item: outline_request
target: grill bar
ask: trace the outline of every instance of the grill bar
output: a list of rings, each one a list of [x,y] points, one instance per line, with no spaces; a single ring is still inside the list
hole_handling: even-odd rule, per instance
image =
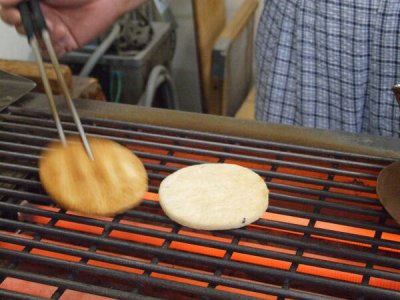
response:
[[[279,161],[279,162],[271,159],[265,158],[254,157],[246,155],[241,155],[232,153],[228,154],[222,151],[215,151],[203,149],[199,150],[184,146],[165,145],[160,149],[167,151],[178,151],[186,153],[202,155],[227,159],[227,158],[253,162],[263,164],[274,164],[280,167],[289,167],[316,172],[327,173],[332,173],[338,175],[368,179],[376,179],[376,176],[366,173],[357,172],[317,166],[311,166],[307,164],[293,162]],[[139,144],[142,146],[146,146],[151,148],[155,148],[161,145],[155,142],[141,141],[139,142],[132,139],[113,137],[112,138],[106,135],[92,134],[89,131],[87,135],[100,138],[106,138],[122,144],[131,145]],[[36,136],[25,134],[10,133],[4,131],[0,131],[0,138],[5,139],[8,137],[13,139],[18,138],[31,142],[37,143],[38,142],[44,144],[44,142],[50,142],[51,139],[47,138],[39,138]],[[71,131],[65,130],[65,134],[74,134]]]
[[[282,195],[278,193],[271,193],[270,196],[272,198],[290,202],[314,205],[321,207],[347,211],[352,212],[379,217],[386,217],[388,216],[386,212],[357,207],[346,207],[345,205],[331,202],[322,202],[315,200],[304,198],[285,195]],[[1,176],[0,174],[0,179],[5,182],[10,183],[17,184],[23,187],[41,188],[40,182],[33,180],[29,180],[7,176]],[[291,188],[287,186],[279,185],[270,182],[269,187],[274,188],[280,187],[280,190],[285,191],[289,191],[307,194],[317,194],[318,191],[313,192],[309,190],[305,190],[301,188]],[[341,197],[339,193],[338,196],[334,193],[326,193],[322,192],[321,195],[332,197],[343,200],[349,200],[345,197]],[[4,165],[0,164],[0,168],[5,167],[12,170],[20,170],[19,166],[14,167],[13,165]],[[35,169],[25,167],[24,170],[31,170],[36,171]],[[361,198],[358,202],[364,203],[365,198]],[[373,227],[374,230],[378,227]],[[161,177],[162,179],[166,177]]]
[[[334,198],[342,200],[353,201],[368,204],[376,204],[376,199],[361,197],[354,196],[332,192],[328,192],[323,190],[314,190],[309,188],[305,188],[294,186],[290,186],[278,183],[270,182],[268,187],[271,189],[279,189],[284,191],[293,192],[301,194],[308,194],[321,196]],[[25,159],[35,161],[40,158],[39,156],[27,154],[22,154],[13,152],[3,151],[0,150],[0,157],[4,156],[10,158],[21,159]],[[148,163],[144,165],[153,170],[162,171],[166,171],[171,173],[177,170],[177,168],[166,167],[155,164],[148,164]],[[379,215],[379,211],[373,211],[365,209],[357,208],[347,208],[345,209],[355,210],[366,213],[366,214]],[[21,170],[21,166],[19,165],[6,164],[0,163],[0,167],[16,170]],[[335,207],[339,209],[340,205],[334,203],[320,204],[323,205],[328,205],[331,207]],[[34,172],[35,169],[27,167],[26,166],[25,170]],[[165,176],[152,176],[161,180],[165,178]],[[265,175],[263,171],[255,170],[261,175]],[[363,191],[369,192],[373,191],[372,189],[367,189]],[[339,187],[348,188],[347,184]],[[317,182],[310,182],[311,183],[317,184]]]
[[[311,219],[330,222],[343,225],[354,226],[360,228],[396,233],[398,232],[396,228],[392,228],[372,223],[362,222],[355,220],[333,216],[304,212],[278,207],[271,205],[269,211],[280,214],[288,215],[307,219]],[[0,188],[0,193],[1,193],[10,197],[16,197],[22,200],[29,200],[41,203],[49,203],[52,201],[49,197],[34,193],[16,190],[12,189]],[[315,204],[315,200],[309,200],[301,198],[295,198],[290,196],[271,193],[270,195],[271,199],[282,199],[287,201],[296,202],[304,204],[311,203]],[[347,208],[346,205],[330,204],[327,202],[321,202],[320,207],[334,208],[345,211],[351,211],[359,213],[365,212],[363,209],[355,208]],[[39,188],[39,182],[18,179],[14,178],[15,179],[7,179],[6,182],[29,187],[34,187]],[[368,211],[367,215],[380,216],[389,216],[386,214],[380,214],[375,211]],[[22,170],[33,170],[37,171],[35,168],[23,167]],[[0,168],[3,166],[0,163]]]
[[[211,139],[219,141],[225,141],[234,144],[249,144],[253,146],[265,148],[273,148],[284,149],[288,151],[307,152],[319,156],[343,156],[354,159],[370,160],[374,160],[378,163],[390,163],[391,159],[369,155],[345,152],[334,150],[315,148],[271,141],[251,139],[211,133],[191,130],[177,129],[170,127],[163,127],[149,124],[125,122],[126,121],[112,120],[86,117],[81,120],[86,123],[99,124],[103,124],[109,128],[113,128],[117,127],[134,131],[139,130],[154,132],[160,132],[171,135],[190,136],[200,139]],[[46,122],[46,126],[54,128],[54,122],[49,118],[49,114],[39,111],[29,110],[19,107],[8,107],[9,111],[16,114],[20,114],[19,116],[13,115],[1,115],[5,118],[22,117],[28,119],[29,117],[34,117],[35,123],[40,122]],[[72,123],[72,118],[66,114],[60,113],[60,116],[64,123]],[[48,120],[43,120],[44,117]]]
[[[125,247],[127,246],[124,241],[119,241],[104,239],[97,237],[87,236],[83,236],[77,233],[72,233],[56,228],[46,228],[31,224],[21,224],[20,222],[8,220],[0,219],[0,224],[7,227],[17,228],[21,228],[32,231],[68,237],[72,239],[86,240],[85,244],[88,243],[102,243],[106,244],[110,243],[115,247]],[[217,248],[219,246],[228,250],[235,251],[237,250],[246,254],[245,247],[235,247],[231,245],[225,245],[214,242],[210,242],[204,243],[204,241],[200,240],[195,241],[192,239],[177,235],[165,233],[164,238],[174,240],[193,243],[202,245],[203,244]],[[141,231],[137,228],[127,228],[121,225],[114,228],[124,230],[127,232],[133,232],[145,235],[149,234],[149,231]],[[393,267],[398,267],[400,263],[397,259],[386,258],[384,262]],[[340,270],[343,267],[336,265],[338,266],[331,265],[327,262],[322,262],[321,260],[320,264]],[[288,260],[288,255],[279,254],[275,254],[274,258],[285,260]],[[374,263],[374,256],[362,254],[363,258]],[[387,278],[399,280],[398,274],[386,274]],[[310,244],[306,247],[305,243],[302,248],[312,248],[316,247],[323,248],[318,245]],[[151,251],[159,252],[158,248],[153,249],[147,248],[142,250],[146,252],[153,252]],[[257,251],[252,251],[252,254],[265,255],[266,251],[258,251],[258,253],[253,253]],[[194,256],[186,259],[198,260],[203,258]],[[361,273],[361,269],[357,268],[348,267],[348,270],[353,269]],[[291,261],[300,262],[298,257],[294,257]],[[347,254],[342,250],[338,249],[337,253]],[[311,264],[313,260],[302,259]],[[210,263],[210,261],[204,261],[204,263]],[[268,239],[270,237],[263,237],[264,239]],[[170,252],[172,257],[174,251]],[[1,239],[5,238],[1,235]],[[163,250],[167,252],[171,250]],[[372,273],[364,273],[368,275]],[[375,275],[380,272],[375,272]],[[242,235],[238,233],[237,236]],[[131,244],[130,247],[134,247]],[[366,269],[364,272],[368,272]]]
[[[165,142],[186,143],[194,146],[209,147],[228,147],[233,150],[245,152],[255,156],[262,155],[284,155],[285,157],[315,161],[322,161],[318,156],[299,153],[293,153],[281,150],[272,150],[239,145],[225,142],[205,141],[204,140],[200,141],[189,137],[171,136],[165,136],[165,134],[146,133],[146,132],[128,130],[124,129],[117,129],[108,127],[104,127],[97,124],[95,125],[85,125],[85,128],[93,135],[99,134],[101,136],[115,136],[124,135],[129,136],[132,140],[139,139],[156,139]],[[0,128],[11,129],[17,130],[22,132],[26,132],[28,128],[34,132],[41,131],[47,136],[51,133],[56,133],[53,122],[46,120],[46,127],[32,125],[37,123],[37,119],[28,119],[25,117],[17,117],[12,115],[8,115],[3,118],[9,122],[5,123],[0,123]],[[333,157],[328,157],[323,160],[325,162],[341,164],[339,163],[344,163],[349,166],[368,168],[378,170],[382,168],[382,164],[360,163],[356,161],[350,161],[342,159],[338,159]],[[63,124],[69,133],[74,133],[74,124],[71,122],[64,122]]]
[[[305,295],[302,293],[288,291],[283,293],[277,288],[259,285],[258,290],[252,283],[252,285],[218,277],[210,276],[212,275],[197,274],[181,270],[172,270],[168,268],[151,264],[147,264],[135,262],[128,260],[80,250],[74,249],[68,249],[55,245],[49,245],[39,242],[24,240],[11,239],[9,241],[22,244],[26,246],[35,247],[42,249],[47,249],[51,251],[56,251],[60,253],[64,253],[80,256],[87,259],[94,259],[115,264],[123,265],[123,266],[143,269],[150,272],[160,272],[189,278],[197,280],[210,282],[216,284],[231,285],[240,288],[250,288],[259,292],[268,293],[285,296],[294,297],[301,299],[319,299],[312,295]],[[64,262],[55,259],[40,257],[19,252],[3,251],[11,255],[19,257],[25,257],[25,259],[42,260],[49,264],[58,265]],[[208,294],[200,291],[205,296],[215,296],[229,299],[233,295],[218,292],[214,290],[210,290]],[[74,267],[83,270],[88,267],[86,265],[74,264]],[[143,279],[139,277],[135,277],[135,281],[142,283]],[[129,274],[121,274],[117,275],[123,277],[129,276]],[[89,271],[96,271],[95,267]],[[148,281],[153,280],[153,278],[149,278]],[[154,283],[158,285],[158,280]],[[126,296],[130,299],[130,295]],[[2,251],[0,248],[0,254]]]
[[[162,143],[158,144],[144,141],[143,138],[152,139],[156,139],[165,142],[171,141],[177,143],[181,143],[190,144],[194,146],[207,146],[210,148],[219,147],[221,148],[228,147],[232,150],[243,151],[254,156],[266,154],[271,155],[283,155],[289,158],[303,159],[334,163],[345,163],[349,166],[358,167],[369,168],[377,170],[381,169],[382,164],[359,163],[354,161],[347,161],[330,157],[324,157],[322,160],[320,157],[299,153],[291,153],[287,151],[262,149],[258,148],[233,144],[204,140],[200,141],[186,137],[180,137],[162,134],[145,133],[135,130],[131,131],[100,126],[97,123],[95,126],[86,124],[84,128],[94,136],[108,136],[106,137],[125,135],[133,138],[130,139],[115,139],[122,142],[135,143],[136,139],[140,139],[142,144],[157,147],[172,147],[170,149],[177,149],[171,145]],[[40,132],[47,136],[51,133],[56,136],[56,131],[53,124],[49,122],[48,127],[36,126],[37,119],[32,119],[30,123],[10,123],[6,122],[0,123],[0,128],[11,129],[22,132],[32,131],[36,133]],[[180,149],[188,151],[200,151],[193,148],[182,147],[176,146]],[[73,129],[74,127],[72,122],[62,124],[67,128]],[[214,156],[218,157],[224,153],[211,152]],[[4,117],[5,120],[15,118],[14,116],[7,115]],[[266,157],[264,163],[272,163]],[[202,149],[204,153],[208,153],[208,149]],[[69,135],[76,132],[68,130]],[[236,157],[235,153],[231,153],[232,157]],[[250,159],[257,159],[255,156]],[[336,156],[341,154],[336,153]],[[293,162],[294,166],[297,163]],[[24,120],[27,121],[26,117]]]
[[[0,142],[2,146],[18,151],[29,152],[33,151],[40,152],[43,147],[39,147],[30,145],[23,145],[11,142]],[[185,159],[174,157],[169,157],[167,158],[173,162],[191,164],[200,162],[199,160],[195,160]],[[43,145],[49,142],[51,139],[47,137],[30,136],[31,139],[37,144]],[[164,157],[161,155],[156,155],[139,151],[136,151],[137,153],[145,158],[156,159],[161,159]],[[12,141],[15,141],[16,133],[2,132],[4,138],[7,138]],[[362,190],[363,186],[352,185],[348,188],[355,189],[360,188]],[[321,180],[320,183],[316,182],[319,179],[315,178],[311,183],[324,184],[324,181]],[[287,174],[276,174],[275,172],[275,176],[282,176],[282,178],[287,178]],[[264,170],[264,172],[267,176],[272,174],[272,173]],[[341,183],[341,186],[344,187],[347,183]],[[22,134],[21,138],[28,138],[28,136],[23,136]],[[302,179],[307,183],[307,177]],[[336,182],[331,182],[331,184],[336,184]],[[383,166],[381,165],[378,167],[380,168]],[[294,175],[295,179],[297,177]]]
[[[229,250],[258,255],[265,252],[258,249],[250,249],[246,251],[246,247],[231,247],[227,244],[198,238],[154,230],[134,227],[122,224],[109,222],[66,214],[61,215],[53,211],[43,210],[38,208],[18,205],[10,203],[0,203],[0,208],[4,211],[10,210],[10,211],[46,217],[76,223],[99,227],[99,228],[108,227],[126,232],[134,233],[166,239],[173,240],[227,250]],[[339,238],[365,244],[370,244],[375,246],[386,247],[400,250],[400,243],[387,241],[347,234],[343,234],[339,235],[333,231],[330,233],[326,230],[317,229],[283,223],[279,224],[261,220],[256,223],[264,223],[266,227],[278,228],[286,230],[290,230],[304,234],[311,234],[335,238]],[[304,242],[298,241],[291,241],[285,244],[285,240],[263,233],[263,236],[253,236],[259,233],[253,232],[241,231],[241,233],[235,232],[227,232],[233,236],[242,235],[259,240],[271,239],[276,243],[281,243],[288,246],[293,246],[306,249],[313,246],[306,241]],[[352,259],[374,261],[374,256],[365,257],[363,253],[361,257],[357,255],[357,251],[348,251],[348,257]],[[139,213],[132,212],[131,215],[138,215],[142,218],[147,218],[149,221],[157,216],[147,213]],[[327,246],[323,250],[331,253],[346,254],[334,247]],[[396,266],[400,267],[400,261],[394,259],[386,262],[391,266]],[[168,218],[160,216],[156,221],[172,224]],[[284,255],[272,253],[278,258],[283,259]],[[385,257],[381,262],[388,260]]]
[[[272,295],[280,298],[309,299],[327,299],[332,297],[373,299],[379,297],[400,298],[400,228],[382,208],[375,193],[376,178],[380,170],[393,160],[375,156],[314,148],[296,145],[144,124],[94,118],[82,118],[85,129],[92,136],[105,137],[123,144],[142,159],[149,174],[150,190],[141,206],[113,219],[84,217],[58,209],[44,192],[38,179],[37,161],[44,146],[58,135],[50,116],[45,113],[10,107],[6,114],[0,114],[0,194],[3,200],[0,204],[0,237],[0,261],[4,260],[0,274],[5,282],[13,278],[43,284],[55,288],[52,299],[61,299],[68,290],[119,298],[187,298],[237,299],[264,298]],[[246,228],[219,232],[207,232],[192,230],[177,225],[164,215],[157,201],[158,185],[167,175],[182,167],[205,162],[237,163],[252,169],[265,179],[270,189],[270,205],[264,217]],[[0,295],[9,295],[17,299],[35,297],[28,291],[4,291],[0,280]],[[69,116],[63,115],[63,126],[72,134],[76,134]],[[59,271],[53,277],[48,274],[49,268]]]
[[[261,220],[256,223],[266,227],[275,228],[289,231],[298,232],[302,234],[310,234],[351,241],[363,244],[369,244],[382,247],[387,247],[395,249],[399,248],[399,243],[375,239],[344,233],[339,234],[334,231],[330,231],[321,229],[310,228],[302,226],[288,224]],[[38,215],[46,217],[94,226],[101,227],[111,225],[106,222],[94,219],[86,219],[75,216],[67,215],[60,216],[58,213],[25,206],[20,206],[9,203],[5,204],[0,202],[0,208],[4,210],[16,211],[27,214]],[[162,238],[169,238],[169,236],[162,232],[148,230],[138,229],[122,225],[114,224],[113,228],[136,233],[149,235]],[[225,249],[225,246],[216,246],[219,245],[225,245],[203,240],[179,235],[175,235],[172,239],[200,245],[211,246],[217,248]],[[160,216],[157,217],[152,214],[132,211],[128,215],[149,221],[154,220],[168,224],[173,224],[168,218]],[[334,247],[325,251],[335,252],[335,248]],[[257,249],[255,249],[253,254],[259,253]],[[353,258],[357,258],[356,254],[349,257]],[[306,247],[306,245],[301,245],[301,247]],[[396,263],[396,261],[392,262],[389,263]]]
[[[198,239],[196,240],[189,238],[181,238],[182,236],[176,235],[170,238],[171,241],[180,241],[193,244],[204,245],[233,252],[239,252],[286,261],[293,262],[299,264],[305,264],[342,271],[348,271],[356,274],[360,274],[366,276],[374,276],[387,279],[400,281],[400,274],[384,272],[379,270],[369,269],[353,266],[347,266],[327,261],[323,261],[299,256],[256,249],[240,246],[233,244],[224,244],[216,242],[211,242],[205,243]],[[12,243],[60,253],[79,256],[86,259],[94,259],[106,262],[128,266],[154,272],[173,273],[170,275],[188,276],[193,279],[200,280],[208,279],[204,281],[213,282],[213,277],[204,277],[194,278],[190,273],[177,270],[171,271],[170,269],[157,266],[158,265],[149,265],[142,263],[133,262],[118,258],[113,258],[109,256],[101,255],[85,251],[47,244],[37,241],[24,239],[16,237],[0,234],[0,240],[4,242]],[[149,233],[145,231],[141,234],[145,235]]]
[[[103,288],[96,286],[92,286],[84,284],[77,282],[65,280],[48,276],[44,276],[32,273],[8,269],[0,268],[0,276],[9,276],[20,279],[29,280],[34,280],[41,283],[47,284],[51,286],[57,286],[61,285],[65,287],[70,289],[82,291],[87,292],[94,295],[98,295],[108,297],[112,297],[120,299],[143,299],[130,293],[126,293],[119,291],[112,291],[111,289]],[[23,257],[27,255],[24,253],[18,253],[1,249],[1,252],[9,252],[8,255],[15,255],[18,257]],[[62,265],[62,261],[58,261],[57,263]],[[77,267],[77,265],[74,266]]]
[[[271,276],[282,278],[288,278],[294,280],[301,280],[305,282],[312,282],[323,286],[358,292],[361,291],[367,295],[378,297],[400,297],[400,292],[383,290],[378,288],[367,287],[345,282],[340,282],[336,280],[328,280],[321,277],[312,277],[308,275],[303,275],[274,269],[262,268],[255,266],[248,266],[240,263],[230,262],[224,262],[224,267],[230,267],[240,270],[253,272],[260,276],[266,273]],[[58,260],[47,257],[42,257],[22,252],[18,252],[0,249],[0,254],[7,254],[16,257],[21,257],[38,261],[47,261],[48,264],[54,266],[58,265],[80,270],[85,270],[103,272],[112,272],[112,276],[124,278],[125,274],[120,274],[114,271],[101,269],[97,270],[97,268],[91,266]],[[176,256],[181,260],[197,260],[200,262],[209,264],[213,263],[217,266],[221,267],[221,261],[216,259],[211,258],[206,260],[202,257],[187,254],[183,255],[180,253],[163,249],[165,253],[158,253],[159,258],[167,255],[171,257]],[[0,267],[0,276],[7,272],[8,276],[16,276],[19,278],[23,278],[21,274],[16,274],[9,270],[3,271]],[[41,283],[45,283],[58,285],[55,280],[47,278],[40,278]],[[98,238],[92,242],[98,244],[99,241],[109,243],[113,243],[115,242],[108,239]],[[142,248],[142,251],[151,251],[162,252],[162,249],[152,249],[149,247]],[[259,291],[254,283],[252,283],[250,288]],[[71,288],[67,283],[63,282],[62,285]],[[81,237],[81,235],[75,233],[75,238]],[[85,287],[79,287],[79,290],[84,290]],[[142,280],[140,278],[135,277],[135,280]],[[260,291],[263,292],[271,292],[268,288],[267,291]],[[35,228],[35,231],[39,232],[38,228]],[[218,280],[214,276],[213,280]]]
[[[16,292],[9,291],[5,290],[0,290],[0,297],[2,297],[2,299],[17,300],[47,300],[47,298],[42,297],[38,297],[20,293]]]
[[[298,176],[293,175],[281,174],[275,172],[262,170],[255,170],[261,175],[267,177],[273,177],[284,180],[290,180],[305,183],[324,186],[327,185],[338,188],[370,193],[375,193],[375,188],[361,185],[345,183],[346,182],[338,182]],[[43,150],[43,147],[39,147],[28,145],[24,145],[7,142],[0,142],[0,146],[6,148],[8,151],[0,151],[0,155],[16,158],[23,158],[35,161],[39,158],[39,153]],[[188,165],[202,163],[202,160],[185,159],[174,157],[169,157],[161,155],[156,155],[147,153],[140,151],[134,151],[138,156],[142,158],[157,160],[164,160],[168,159],[170,162]],[[178,168],[166,168],[165,170],[172,172]],[[162,168],[158,165],[152,164],[152,168]],[[268,185],[283,186],[275,183],[271,183]],[[348,200],[354,199],[354,197],[347,196]],[[338,194],[342,197],[346,197],[346,195]],[[325,192],[323,191],[318,191],[318,194]],[[32,155],[36,151],[38,155]],[[286,186],[286,188],[296,188],[287,186]],[[14,151],[21,151],[22,153],[16,152]],[[30,153],[28,155],[24,152]]]

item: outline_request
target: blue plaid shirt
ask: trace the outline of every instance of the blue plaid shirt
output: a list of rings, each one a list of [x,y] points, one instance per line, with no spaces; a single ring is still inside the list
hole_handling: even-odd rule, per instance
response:
[[[400,110],[391,90],[393,85],[400,82],[400,0],[265,0],[265,6],[261,17],[256,41],[257,91],[256,118],[272,122],[335,130],[377,135],[398,136]]]

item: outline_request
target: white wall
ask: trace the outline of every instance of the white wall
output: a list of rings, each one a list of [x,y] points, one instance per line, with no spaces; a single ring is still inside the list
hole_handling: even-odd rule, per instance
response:
[[[19,35],[14,28],[7,25],[0,20],[0,59],[11,59],[26,60],[30,60],[32,57],[30,48],[25,37]]]
[[[193,20],[192,1],[184,0],[170,0],[169,3],[172,11],[177,22],[177,46],[173,62],[172,63],[172,74],[175,84],[180,104],[180,110],[200,112],[201,110],[201,98],[199,82],[199,73],[198,69],[195,39],[195,33]]]

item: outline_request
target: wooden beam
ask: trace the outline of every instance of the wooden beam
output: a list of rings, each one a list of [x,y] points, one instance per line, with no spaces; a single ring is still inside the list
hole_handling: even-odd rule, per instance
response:
[[[225,25],[225,0],[192,0],[195,26],[196,40],[200,75],[203,112],[208,113],[219,114],[221,111],[221,103],[216,103],[212,94],[214,93],[211,70],[212,56],[213,47],[217,39],[221,33]]]
[[[0,59],[0,69],[5,71],[11,73],[27,78],[35,82],[37,85],[34,91],[44,93],[44,89],[41,78],[39,70],[37,66],[36,62],[27,61],[11,60],[4,60]],[[62,91],[59,86],[56,74],[50,63],[46,63],[45,68],[53,93],[57,95],[61,95]],[[69,67],[65,65],[61,65],[61,72],[64,76],[67,85],[70,90],[72,90],[72,73]]]
[[[237,111],[240,107],[253,86],[253,59],[254,45],[255,23],[255,16],[259,2],[256,0],[245,0],[237,10],[234,16],[225,27],[214,46],[212,58],[212,72],[213,86],[214,90],[212,96],[216,97],[212,102],[221,102],[221,115],[234,116]]]
[[[225,27],[221,33],[218,39],[235,40],[238,35],[246,26],[250,20],[250,19],[254,18],[259,2],[259,0],[245,0],[241,6],[237,10],[233,17]]]

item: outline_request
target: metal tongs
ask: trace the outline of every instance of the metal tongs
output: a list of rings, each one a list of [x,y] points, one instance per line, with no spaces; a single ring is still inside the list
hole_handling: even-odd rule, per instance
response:
[[[40,40],[45,46],[54,69],[56,73],[59,84],[66,100],[76,126],[86,151],[90,159],[94,160],[93,152],[92,151],[73,101],[71,95],[64,78],[60,70],[60,65],[52,44],[49,32],[43,15],[38,0],[26,0],[21,2],[18,6],[29,43],[31,46],[37,62],[45,90],[57,129],[61,141],[65,146],[67,143],[58,112],[50,84],[45,69],[41,51],[39,45]]]

